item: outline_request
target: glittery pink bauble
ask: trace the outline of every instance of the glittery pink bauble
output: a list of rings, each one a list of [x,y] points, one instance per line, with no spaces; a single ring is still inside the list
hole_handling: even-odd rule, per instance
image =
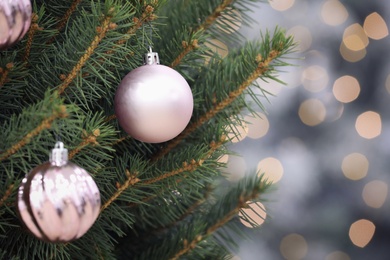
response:
[[[26,34],[29,29],[31,22],[32,10],[30,0],[0,0],[0,50],[9,47],[21,39]]]
[[[49,161],[34,168],[23,180],[19,188],[18,199],[18,212],[26,227],[37,237],[42,240],[50,242],[67,242],[78,238],[85,234],[93,224],[97,218],[99,214],[101,202],[99,189],[93,179],[84,169],[73,163],[67,160],[67,149],[64,149],[62,143],[57,143],[59,144],[56,148],[52,150],[52,155]]]
[[[133,70],[124,77],[117,90],[115,97],[115,112],[120,125],[126,132],[134,138],[141,141],[151,143],[160,143],[172,139],[181,133],[187,125],[192,115],[193,107],[193,98],[191,90],[185,79],[176,71],[166,66],[157,64],[147,64]]]

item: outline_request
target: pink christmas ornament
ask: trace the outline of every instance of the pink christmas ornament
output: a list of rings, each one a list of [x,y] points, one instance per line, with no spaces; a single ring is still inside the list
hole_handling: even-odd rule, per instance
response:
[[[151,143],[159,143],[167,141],[174,138],[184,130],[191,118],[193,109],[193,98],[191,90],[185,79],[176,71],[166,66],[159,64],[158,54],[150,50],[146,57],[144,65],[133,70],[128,74],[124,78],[117,89],[115,97],[115,112],[120,125],[126,132],[134,138],[141,141]]]
[[[29,29],[31,22],[32,11],[31,4],[29,0],[0,0],[0,50],[5,49],[11,46],[17,42],[22,39]]]
[[[37,237],[42,240],[50,242],[67,242],[78,238],[85,234],[95,221],[99,214],[101,202],[98,188],[91,176],[82,168],[73,163],[68,161],[68,151],[64,147],[62,142],[57,142],[55,147],[52,151],[50,161],[42,164],[33,169],[23,180],[19,188],[18,199],[18,212],[26,227]]]

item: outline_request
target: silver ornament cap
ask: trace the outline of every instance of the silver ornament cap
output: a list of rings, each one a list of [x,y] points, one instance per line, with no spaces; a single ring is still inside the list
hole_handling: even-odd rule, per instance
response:
[[[54,149],[52,149],[49,159],[49,160],[53,165],[60,166],[65,165],[68,161],[68,151],[65,147],[64,149],[64,144],[61,142],[57,142],[55,145]]]
[[[97,219],[100,209],[101,202],[99,189],[91,176],[82,168],[68,160],[68,152],[62,142],[57,142],[51,153],[49,161],[36,167],[23,179],[18,192],[18,204],[17,206],[20,217],[28,229],[37,237],[42,240],[50,242],[67,242],[78,238],[85,234]]]
[[[147,65],[160,64],[159,56],[157,52],[153,52],[151,47],[149,47],[149,52],[145,54],[144,59],[144,65]]]

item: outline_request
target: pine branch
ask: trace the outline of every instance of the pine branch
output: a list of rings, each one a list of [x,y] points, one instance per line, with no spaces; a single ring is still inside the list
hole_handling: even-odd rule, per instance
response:
[[[203,209],[193,213],[189,218],[180,222],[174,227],[165,232],[161,233],[157,241],[151,241],[148,250],[143,250],[139,251],[135,248],[135,255],[134,259],[155,259],[157,255],[161,259],[205,259],[201,256],[212,254],[209,250],[217,250],[213,247],[209,248],[209,241],[215,241],[215,236],[218,234],[223,237],[221,227],[235,227],[235,221],[231,222],[237,215],[241,208],[247,207],[247,201],[259,201],[261,194],[265,193],[270,187],[270,183],[264,180],[262,175],[252,174],[245,177],[227,191],[223,192],[216,190],[212,195],[213,199],[208,201],[207,205]],[[242,231],[231,228],[238,234],[242,234]],[[224,247],[219,244],[219,248]]]
[[[235,24],[245,24],[252,19],[245,13],[251,10],[247,8],[253,0],[245,0],[241,1],[233,0],[221,0],[211,1],[199,0],[197,1],[187,1],[183,2],[177,1],[172,1],[163,12],[163,16],[168,16],[168,28],[181,28],[172,32],[164,31],[163,35],[168,35],[169,41],[165,41],[159,45],[163,51],[161,57],[167,58],[176,57],[169,64],[173,67],[177,67],[184,60],[183,68],[177,70],[181,73],[189,78],[194,75],[188,72],[188,67],[194,69],[200,65],[199,60],[214,54],[207,45],[204,45],[205,42],[211,43],[209,39],[217,39],[232,46],[230,43],[242,44],[242,38],[237,30],[236,32]],[[174,13],[175,8],[188,10],[184,15],[183,12]],[[196,45],[203,48],[191,48],[191,42],[197,41]],[[188,46],[184,46],[177,48],[184,43]]]
[[[195,39],[191,42],[189,43],[185,41],[182,42],[183,51],[180,53],[170,65],[171,68],[174,68],[179,65],[186,55],[198,48],[199,48],[198,41],[199,40]]]
[[[183,162],[182,167],[178,169],[176,169],[170,172],[164,174],[152,179],[150,179],[144,182],[144,184],[148,185],[149,184],[153,184],[157,182],[159,182],[163,180],[180,174],[184,172],[191,172],[195,171],[198,167],[202,166],[203,162],[203,160],[196,160],[192,159],[189,164],[187,161]]]
[[[127,180],[121,185],[120,184],[117,188],[117,191],[106,201],[104,205],[101,206],[100,213],[101,213],[115,201],[127,188],[134,185],[139,182],[140,182],[140,179],[137,178],[137,174],[132,174],[128,171],[126,171]]]
[[[50,128],[52,124],[56,119],[63,118],[67,117],[68,115],[66,111],[66,106],[62,105],[56,110],[52,110],[52,115],[43,120],[38,126],[22,138],[20,141],[13,145],[4,152],[0,154],[0,162],[5,160],[15,153],[24,146],[35,136],[36,136],[42,132],[43,130],[50,129]]]
[[[209,188],[206,188],[206,191],[202,198],[199,198],[201,199],[195,201],[177,220],[162,228],[166,229],[170,228],[176,225],[195,212],[195,210],[205,202],[206,202],[211,193],[211,187],[207,187]]]
[[[86,132],[84,134],[83,141],[74,149],[70,152],[68,158],[71,159],[84,148],[89,145],[98,145],[97,138],[100,134],[100,130],[99,129],[95,129],[92,133],[88,135]]]
[[[25,54],[23,58],[23,62],[27,65],[28,60],[30,56],[32,44],[33,44],[34,36],[37,31],[42,29],[38,24],[38,16],[35,12],[34,14],[33,12],[31,20],[31,25],[27,34],[27,40],[26,45]]]
[[[197,160],[193,160],[189,163],[186,161],[182,163],[182,167],[179,168],[150,179],[146,180],[141,180],[137,177],[137,173],[130,173],[127,169],[126,172],[127,180],[121,185],[117,185],[117,190],[105,203],[101,208],[100,212],[104,211],[111,204],[125,191],[131,186],[138,184],[139,185],[148,185],[157,183],[169,178],[176,176],[184,172],[192,172],[198,169],[198,167],[202,166],[203,162],[209,157],[221,146],[226,142],[226,137],[224,137],[218,142],[212,142],[210,145],[210,149],[206,155],[201,159]],[[148,201],[156,196],[154,195],[150,197],[146,197],[142,199],[143,202]],[[130,204],[131,207],[135,204]]]
[[[185,240],[183,244],[183,248],[172,257],[171,260],[175,260],[182,256],[186,254],[190,251],[196,248],[198,244],[199,244],[217,231],[228,223],[235,217],[242,208],[247,206],[248,201],[258,200],[260,194],[270,187],[270,183],[263,180],[262,176],[255,175],[255,178],[250,177],[241,181],[236,188],[241,193],[236,202],[232,202],[236,204],[229,212],[225,213],[221,212],[212,214],[213,211],[210,212],[211,216],[217,216],[222,214],[223,217],[218,219],[217,221],[208,227],[204,234],[199,235],[189,242]],[[231,200],[228,198],[223,198],[218,205],[215,205],[216,211],[219,211],[223,204],[224,204]],[[245,188],[247,181],[250,186],[256,185],[250,189]],[[235,194],[232,191],[229,195]]]
[[[273,60],[279,56],[280,52],[275,50],[274,50],[269,53],[269,55],[264,61],[260,55],[256,58],[258,62],[258,65],[256,69],[236,90],[229,93],[228,97],[224,100],[216,104],[212,109],[208,111],[196,121],[188,125],[184,131],[181,134],[171,141],[168,142],[167,146],[154,156],[152,160],[157,160],[163,157],[173,149],[184,139],[189,135],[224,109],[228,106],[242,94],[256,79],[264,74],[269,68],[270,64]]]
[[[82,0],[74,0],[69,8],[65,13],[56,26],[57,32],[52,38],[47,41],[47,45],[48,44],[52,43],[55,39],[56,37],[65,26],[73,13]]]
[[[154,12],[155,12],[155,8],[151,5],[147,5],[144,9],[144,10],[140,16],[141,17],[133,17],[132,21],[133,21],[134,25],[129,28],[126,32],[121,35],[121,39],[117,41],[116,42],[114,46],[109,50],[108,50],[104,53],[108,55],[113,55],[116,50],[122,45],[123,45],[130,40],[133,35],[146,23],[149,23],[156,19],[157,17]],[[116,118],[116,115],[112,115],[107,118],[107,121],[111,120]],[[106,63],[107,61],[108,60],[102,57],[101,59],[101,63]]]
[[[204,23],[199,26],[195,31],[199,31],[208,29],[209,27],[213,25],[213,24],[221,14],[227,7],[233,3],[233,0],[224,0],[221,4],[214,9],[213,13],[208,16],[205,20]]]
[[[13,69],[14,65],[13,63],[7,63],[5,68],[0,68],[0,76],[1,74],[0,81],[0,88],[4,86],[4,85],[7,81],[9,72]]]
[[[135,17],[133,18],[134,26],[133,26],[125,33],[124,38],[118,41],[116,45],[121,45],[123,44],[130,39],[130,37],[136,33],[136,31],[144,25],[144,23],[151,22],[157,18],[157,17],[154,12],[155,12],[155,8],[151,5],[147,5],[144,10],[140,17]]]
[[[220,220],[212,226],[208,228],[204,235],[200,235],[196,236],[196,238],[191,241],[184,240],[183,244],[183,248],[174,256],[169,260],[176,260],[178,259],[185,254],[186,254],[190,251],[196,248],[197,245],[221,227],[228,223],[233,218],[234,218],[245,203],[240,204],[238,204],[236,208],[229,212],[224,218]]]
[[[188,24],[184,24],[183,30],[182,32],[178,31],[174,37],[177,40],[173,40],[173,45],[179,45],[180,43],[179,37],[181,37],[181,44],[182,48],[178,54],[175,53],[176,56],[170,64],[169,66],[173,68],[177,67],[184,59],[188,55],[199,48],[200,46],[205,47],[203,44],[204,39],[204,32],[208,30],[221,16],[222,13],[232,6],[234,0],[223,0],[222,3],[214,7],[214,9],[203,8],[203,11],[207,11],[207,16],[203,18],[196,17],[197,21],[196,20],[196,24],[200,18],[203,22],[194,29],[193,26],[195,21],[192,21]],[[210,4],[212,6],[216,4],[212,3],[208,3],[194,2],[189,4],[193,4],[202,6]],[[191,35],[187,36],[188,31],[187,27],[188,27]],[[182,23],[182,21],[179,17],[180,23]],[[174,14],[172,19],[175,19]],[[202,45],[198,43],[201,41]],[[169,8],[167,12],[170,12]],[[191,10],[189,8],[189,13]],[[208,11],[211,10],[211,13]]]
[[[86,50],[84,54],[73,68],[71,72],[66,77],[63,82],[58,88],[58,93],[61,95],[66,89],[71,84],[83,67],[90,57],[94,54],[94,50],[98,47],[99,44],[106,35],[107,31],[113,28],[113,24],[111,22],[112,17],[112,13],[110,14],[109,12],[109,14],[105,16],[101,24],[101,26],[97,27],[96,30],[97,34],[94,39]],[[111,12],[113,11],[112,9]]]
[[[204,21],[201,25],[192,32],[195,35],[201,32],[202,31],[206,30],[211,26],[212,26],[221,14],[228,6],[232,4],[233,0],[224,0],[220,5],[216,7],[213,11]],[[182,44],[183,49],[182,51],[174,60],[170,65],[173,69],[174,68],[179,65],[186,55],[198,48],[199,48],[198,41],[197,39],[193,39],[190,43],[183,41]]]
[[[12,193],[13,190],[15,186],[14,184],[11,184],[7,189],[4,194],[3,196],[0,200],[0,207],[2,207],[5,203],[6,201]]]

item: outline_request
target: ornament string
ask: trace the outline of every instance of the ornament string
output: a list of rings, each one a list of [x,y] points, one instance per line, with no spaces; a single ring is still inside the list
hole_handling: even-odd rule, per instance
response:
[[[153,25],[149,22],[147,23],[149,26],[150,42],[149,47],[150,49],[150,51],[153,45]]]
[[[58,122],[58,127],[55,132],[54,134],[55,136],[55,142],[57,143],[61,142],[62,144],[62,135],[63,121],[59,121],[61,122]]]

